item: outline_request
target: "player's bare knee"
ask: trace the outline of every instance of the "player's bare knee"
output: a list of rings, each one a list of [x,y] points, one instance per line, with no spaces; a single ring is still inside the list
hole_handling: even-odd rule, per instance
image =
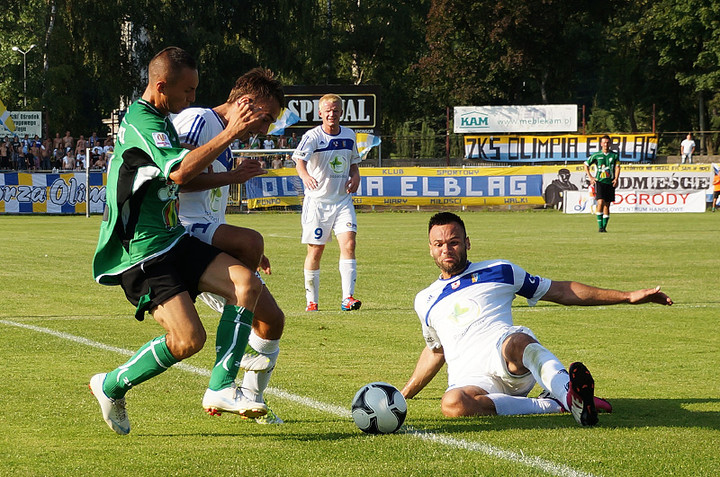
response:
[[[192,333],[188,333],[168,335],[166,341],[171,354],[177,359],[182,360],[194,355],[202,349],[206,340],[206,334],[203,328]]]
[[[454,389],[444,394],[441,403],[441,410],[446,417],[463,417],[489,415],[495,415],[496,413],[493,401],[485,395],[476,394],[470,394],[460,389]]]
[[[234,287],[234,296],[228,298],[228,304],[247,306],[255,305],[262,291],[263,287],[262,281],[253,273],[248,274],[246,273],[234,273],[231,276]]]
[[[283,312],[277,307],[263,307],[261,303],[258,303],[252,326],[256,334],[261,338],[271,340],[280,339],[284,330],[285,316]]]
[[[468,410],[466,404],[466,398],[464,394],[458,390],[453,390],[444,394],[441,401],[441,409],[443,414],[447,417],[458,417],[469,416]]]
[[[258,266],[264,254],[264,237],[258,232],[250,229],[243,238],[244,246],[247,250],[248,260],[252,263],[246,264],[253,268]]]
[[[514,333],[507,338],[503,344],[502,350],[503,356],[511,369],[508,369],[514,374],[522,374],[527,371],[524,367],[522,360],[525,349],[529,344],[538,342],[533,337],[525,333]]]

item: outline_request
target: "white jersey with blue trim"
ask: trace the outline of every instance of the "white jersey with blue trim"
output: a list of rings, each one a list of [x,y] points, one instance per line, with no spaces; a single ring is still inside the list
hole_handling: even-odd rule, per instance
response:
[[[448,367],[448,373],[470,366],[473,361],[473,354],[484,334],[498,328],[505,328],[513,325],[511,306],[516,295],[526,298],[529,305],[533,307],[549,288],[552,280],[531,275],[520,267],[506,260],[490,260],[474,263],[470,262],[463,272],[449,279],[440,278],[427,288],[417,294],[415,300],[415,309],[422,324],[423,335],[429,348],[438,348],[442,346]]]
[[[193,192],[181,192],[179,196],[179,214],[181,222],[185,225],[202,222],[224,223],[229,191],[229,185],[213,189]],[[206,108],[187,108],[173,118],[173,123],[178,133],[181,142],[197,147],[205,144],[225,129],[225,123],[214,110]],[[212,162],[212,172],[224,172],[232,168],[232,152],[229,147]]]
[[[327,203],[338,203],[349,195],[345,187],[349,179],[350,165],[362,162],[357,150],[356,134],[352,129],[341,126],[340,131],[337,135],[331,135],[326,133],[321,126],[317,126],[304,134],[292,157],[296,162],[302,160],[307,162],[307,172],[318,181],[318,187],[314,190],[306,189],[304,193],[306,197],[310,197],[320,202]]]

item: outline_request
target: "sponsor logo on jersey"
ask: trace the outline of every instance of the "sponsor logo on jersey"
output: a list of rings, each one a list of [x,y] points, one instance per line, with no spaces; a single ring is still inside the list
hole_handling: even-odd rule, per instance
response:
[[[346,162],[344,157],[337,155],[339,156],[334,156],[332,160],[328,164],[334,173],[340,174],[345,172],[345,166]]]
[[[477,273],[473,273],[471,276],[471,282],[473,283],[477,283],[479,279],[479,274]]]
[[[171,229],[177,226],[178,222],[179,210],[179,201],[175,200],[169,200],[165,205],[163,209],[163,217],[164,223],[167,229]]]
[[[171,148],[172,146],[169,138],[166,133],[160,132],[151,133],[155,144],[159,148]]]
[[[459,287],[461,283],[460,280],[456,280],[451,284],[451,288],[454,290],[458,288]]]
[[[213,213],[218,213],[220,210],[220,205],[223,193],[221,188],[210,189],[209,200],[210,204],[209,207]]]
[[[459,328],[463,330],[480,316],[480,307],[474,300],[466,299],[461,299],[456,302],[447,317],[448,320]]]

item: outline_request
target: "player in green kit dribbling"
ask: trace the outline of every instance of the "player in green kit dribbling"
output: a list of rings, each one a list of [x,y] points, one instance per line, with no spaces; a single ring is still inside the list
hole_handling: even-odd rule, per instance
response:
[[[148,84],[142,97],[130,106],[119,130],[114,154],[108,166],[106,207],[93,264],[93,272],[97,282],[106,285],[120,285],[131,303],[136,307],[135,316],[140,321],[149,312],[166,332],[142,346],[129,361],[109,372],[95,374],[90,381],[90,389],[98,401],[104,420],[115,433],[126,435],[131,431],[126,409],[125,395],[131,388],[160,374],[178,362],[195,354],[203,347],[207,336],[193,303],[199,292],[212,292],[227,300],[216,333],[216,361],[201,405],[210,414],[230,412],[254,419],[268,413],[266,404],[251,401],[238,392],[235,380],[248,339],[256,305],[262,285],[253,270],[233,257],[189,235],[178,219],[178,189],[202,173],[234,139],[245,137],[266,122],[265,114],[240,101],[229,109],[226,128],[209,142],[191,151],[181,147],[178,135],[168,115],[182,111],[194,101],[199,79],[194,58],[180,48],[169,47],[157,54],[148,65]]]
[[[597,201],[597,207],[596,214],[598,226],[598,232],[602,233],[607,232],[607,225],[610,213],[610,204],[615,201],[615,189],[617,186],[620,173],[619,155],[609,149],[610,143],[610,136],[604,135],[600,141],[601,151],[595,153],[584,163],[586,173],[590,180],[590,184],[595,186],[595,197]],[[590,166],[594,166],[592,172]]]

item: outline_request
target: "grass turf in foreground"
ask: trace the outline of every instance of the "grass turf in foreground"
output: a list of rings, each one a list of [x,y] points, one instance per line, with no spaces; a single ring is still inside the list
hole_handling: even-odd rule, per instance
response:
[[[268,402],[287,423],[282,426],[260,426],[229,415],[210,419],[199,405],[208,377],[176,368],[130,392],[127,403],[134,431],[121,438],[107,428],[86,385],[91,374],[111,369],[127,359],[124,354],[9,324],[30,325],[133,351],[163,330],[150,319],[137,324],[120,288],[95,285],[89,273],[100,218],[0,216],[0,333],[0,416],[0,475],[166,474],[171,475],[468,475],[527,475],[587,473],[599,475],[713,475],[720,464],[715,445],[720,439],[720,387],[713,377],[713,356],[717,356],[720,301],[714,291],[720,260],[717,250],[720,219],[716,214],[612,215],[607,234],[598,234],[592,217],[562,215],[554,211],[463,213],[472,243],[469,259],[508,258],[533,273],[557,279],[573,279],[601,286],[626,289],[659,285],[677,301],[673,307],[631,306],[570,308],[544,303],[530,309],[521,298],[515,301],[515,322],[531,327],[543,343],[566,364],[581,359],[594,373],[598,394],[611,400],[616,412],[602,416],[599,428],[580,429],[569,415],[449,419],[440,416],[439,399],[446,385],[444,371],[409,405],[407,425],[451,440],[440,443],[428,442],[415,432],[375,437],[362,434],[338,408],[348,409],[354,392],[366,382],[382,380],[401,387],[410,374],[423,344],[412,303],[415,294],[438,275],[427,251],[426,226],[430,213],[359,213],[357,297],[364,301],[360,312],[340,312],[337,245],[329,244],[323,261],[320,313],[305,314],[302,281],[303,246],[299,245],[299,215],[281,214],[230,216],[230,222],[262,231],[274,273],[265,279],[288,317],[281,355],[271,385],[298,398],[290,400],[268,393]],[[206,370],[214,360],[212,345],[185,363]],[[198,305],[212,344],[218,317],[203,305]]]

